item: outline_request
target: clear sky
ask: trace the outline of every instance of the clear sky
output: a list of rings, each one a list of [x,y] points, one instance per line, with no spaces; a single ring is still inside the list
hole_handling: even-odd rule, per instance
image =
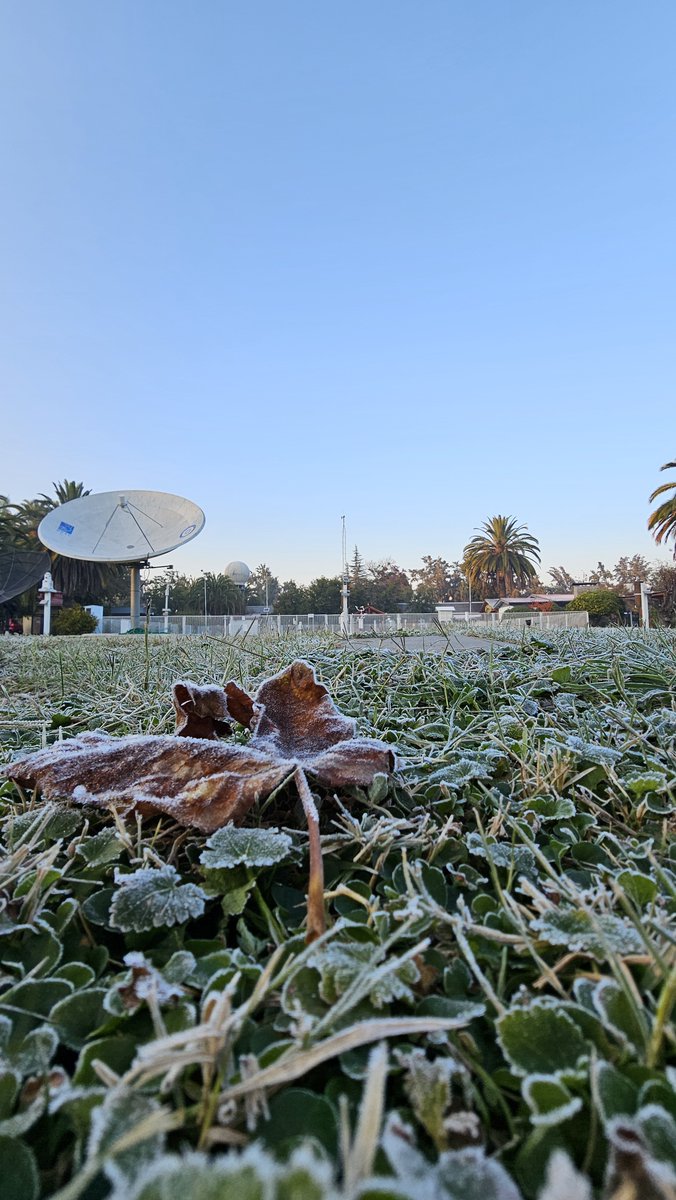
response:
[[[94,491],[147,488],[179,493],[201,504],[208,521],[202,535],[171,558],[190,575],[240,558],[298,582],[340,571],[341,515],[346,514],[350,554],[355,543],[366,560],[390,556],[409,569],[426,553],[454,560],[482,521],[497,513],[517,516],[541,542],[543,569],[563,563],[575,576],[633,552],[668,561],[647,535],[648,494],[665,479],[658,467],[676,456],[676,70],[676,7],[672,0],[570,0],[556,4],[531,0],[117,0],[0,0],[0,395],[0,490],[16,501],[51,489],[51,480],[80,479]]]

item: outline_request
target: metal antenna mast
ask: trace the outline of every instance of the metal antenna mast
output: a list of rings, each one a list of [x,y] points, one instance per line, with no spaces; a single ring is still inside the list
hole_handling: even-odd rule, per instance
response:
[[[342,602],[340,624],[341,631],[346,637],[349,633],[349,612],[348,607],[349,585],[349,579],[347,563],[347,547],[346,518],[344,514],[341,519],[342,521],[342,583],[341,592]]]

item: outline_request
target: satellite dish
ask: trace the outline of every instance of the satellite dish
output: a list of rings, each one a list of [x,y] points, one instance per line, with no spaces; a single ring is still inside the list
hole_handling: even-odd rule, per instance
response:
[[[65,503],[50,511],[38,526],[38,536],[45,546],[63,556],[86,561],[113,563],[127,563],[131,565],[131,585],[130,608],[132,629],[140,626],[140,565],[149,558],[165,554],[196,537],[205,525],[204,512],[191,501],[171,494],[153,491],[131,490],[90,494]]]
[[[181,497],[161,492],[136,490],[123,492],[107,492],[87,495],[68,502],[50,511],[39,524],[38,535],[44,545],[61,555],[86,561],[135,563],[164,554],[189,541],[200,533],[205,523],[204,513],[197,505]]]
[[[51,561],[49,554],[45,551],[10,550],[0,554],[0,603],[4,603],[14,597],[21,594],[41,579],[45,572],[50,569]]]

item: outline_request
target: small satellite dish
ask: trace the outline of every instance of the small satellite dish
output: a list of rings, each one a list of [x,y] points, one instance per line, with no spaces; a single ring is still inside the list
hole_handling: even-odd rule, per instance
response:
[[[189,541],[200,533],[205,523],[204,513],[197,505],[181,497],[161,492],[136,490],[123,492],[108,492],[92,494],[70,501],[50,511],[43,519],[38,529],[38,536],[44,545],[63,556],[88,561],[135,563],[164,554]]]
[[[50,570],[51,562],[49,554],[45,551],[10,550],[0,554],[0,603],[4,603],[16,596],[21,594],[40,580],[46,571]]]
[[[90,494],[68,502],[50,511],[38,526],[38,536],[45,546],[63,556],[86,561],[131,564],[130,608],[132,629],[140,626],[140,567],[147,559],[165,554],[190,541],[200,533],[205,523],[204,513],[196,504],[179,496],[155,491],[130,490]]]

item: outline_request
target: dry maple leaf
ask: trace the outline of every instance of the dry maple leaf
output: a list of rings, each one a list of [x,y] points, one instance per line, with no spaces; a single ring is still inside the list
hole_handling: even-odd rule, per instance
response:
[[[291,774],[289,767],[244,746],[187,737],[165,736],[129,736],[116,739],[99,732],[89,732],[60,743],[6,766],[2,773],[22,785],[37,788],[45,799],[67,798],[81,805],[115,806],[127,811],[135,809],[145,815],[164,812],[180,823],[210,834],[231,820],[238,824],[257,800],[265,797]]]
[[[356,722],[340,713],[323,684],[317,682],[312,666],[299,660],[260,686],[253,700],[233,681],[222,689],[182,681],[173,688],[178,730],[175,736],[133,736],[118,738],[95,732],[82,734],[7,765],[0,773],[25,786],[36,787],[46,799],[69,798],[79,804],[114,805],[148,814],[166,813],[182,824],[210,833],[231,821],[239,824],[252,806],[293,776],[307,817],[310,838],[309,937],[323,931],[323,877],[318,817],[305,773],[330,789],[355,784],[368,787],[377,773],[389,774],[395,767],[393,749],[379,741],[356,737]],[[252,730],[247,745],[215,741],[219,732],[229,732],[232,719]]]

